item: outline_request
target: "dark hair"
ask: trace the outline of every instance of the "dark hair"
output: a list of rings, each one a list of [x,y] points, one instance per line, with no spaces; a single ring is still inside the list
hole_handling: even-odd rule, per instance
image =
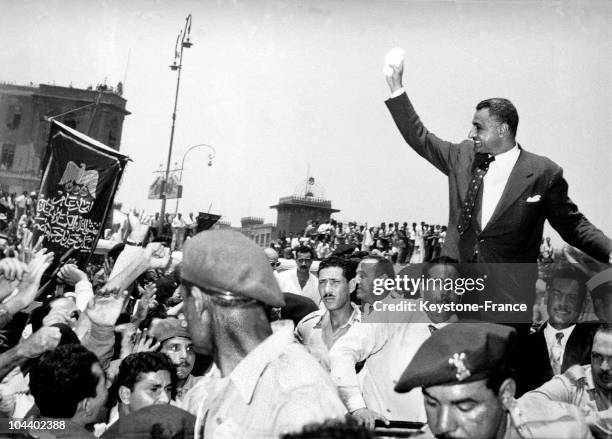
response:
[[[389,278],[393,278],[395,275],[395,273],[392,262],[385,258],[381,256],[373,255],[368,255],[363,258],[363,260],[376,260],[376,265],[374,271],[374,277],[378,278],[386,274]]]
[[[312,259],[316,259],[316,256],[314,251],[311,247],[303,245],[300,245],[296,250],[296,256],[300,253],[308,253],[310,254]]]
[[[508,126],[513,136],[516,136],[519,119],[517,111],[513,104],[509,100],[502,98],[491,98],[482,101],[477,104],[476,109],[477,111],[483,109],[489,109],[489,114],[501,123],[506,123]]]
[[[47,302],[32,311],[30,315],[30,323],[32,326],[32,332],[35,332],[43,326],[43,319],[48,315],[51,310],[51,302]]]
[[[486,384],[487,388],[491,389],[496,396],[499,395],[499,391],[502,384],[508,379],[514,379],[513,373],[513,369],[508,366],[503,365],[494,369],[486,380]]]
[[[459,273],[458,261],[457,260],[447,256],[441,256],[432,260],[424,264],[422,268],[422,274],[425,278],[429,278],[429,273],[432,268],[437,265],[444,265],[453,267]]]
[[[160,352],[141,352],[128,355],[120,364],[115,389],[117,392],[120,386],[124,386],[133,391],[134,387],[142,378],[141,374],[146,374],[150,372],[156,372],[160,370],[165,370],[169,372],[171,377],[171,395],[174,400],[177,390],[177,379],[176,368],[167,355]]]
[[[342,273],[346,280],[349,281],[355,277],[355,268],[353,263],[345,258],[337,256],[330,256],[320,262],[318,269],[318,274],[320,274],[321,270],[332,267],[338,267],[342,269]]]
[[[98,362],[97,356],[79,344],[69,344],[60,346],[53,350],[43,354],[30,371],[30,390],[42,416],[54,418],[70,418],[74,416],[79,402],[88,397],[95,397],[99,378],[92,373],[92,366]]]
[[[550,290],[555,279],[570,279],[575,280],[578,284],[580,297],[583,302],[585,299],[587,290],[586,285],[588,278],[582,271],[572,265],[565,263],[555,265],[547,278],[547,288]]]

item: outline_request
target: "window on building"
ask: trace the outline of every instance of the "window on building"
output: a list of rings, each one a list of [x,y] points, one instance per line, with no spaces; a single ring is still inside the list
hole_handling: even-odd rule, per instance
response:
[[[113,118],[109,124],[109,128],[107,145],[111,147],[116,147],[117,145],[117,139],[116,135],[117,127],[118,123],[116,118]]]
[[[13,166],[15,154],[15,144],[3,144],[1,153],[0,158],[0,169],[5,170],[10,170]]]
[[[271,241],[271,233],[267,233],[266,236],[266,243],[265,241],[266,246],[269,246]]]
[[[22,110],[21,106],[17,105],[11,105],[9,108],[8,114],[7,127],[12,130],[16,130],[20,125],[22,117]]]

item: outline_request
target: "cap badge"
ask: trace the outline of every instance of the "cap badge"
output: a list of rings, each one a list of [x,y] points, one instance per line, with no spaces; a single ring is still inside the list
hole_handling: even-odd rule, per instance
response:
[[[456,368],[456,377],[458,381],[462,381],[471,376],[471,372],[467,368],[464,363],[466,357],[465,353],[455,353],[452,358],[449,358],[448,362]]]

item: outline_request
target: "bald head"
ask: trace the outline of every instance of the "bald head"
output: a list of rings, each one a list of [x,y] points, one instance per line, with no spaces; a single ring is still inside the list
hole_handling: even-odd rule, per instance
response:
[[[269,247],[264,249],[264,252],[267,258],[272,268],[275,272],[278,267],[279,263],[278,261],[279,257],[278,253],[272,248]]]

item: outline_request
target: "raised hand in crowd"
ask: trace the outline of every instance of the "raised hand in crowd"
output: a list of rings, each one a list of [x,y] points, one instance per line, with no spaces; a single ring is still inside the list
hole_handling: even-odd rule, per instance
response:
[[[26,360],[40,356],[41,354],[58,346],[61,338],[61,333],[59,328],[55,327],[42,327],[27,339],[8,350],[0,355],[0,380],[4,379],[14,368],[23,364]]]
[[[17,285],[22,279],[27,270],[27,265],[14,258],[5,258],[0,261],[0,300],[2,300],[13,292]]]
[[[132,353],[147,352],[151,352],[155,351],[160,347],[160,343],[156,341],[154,337],[148,336],[148,331],[146,328],[142,331],[137,331],[135,335],[136,336],[135,341],[133,348]]]
[[[135,312],[131,319],[131,322],[137,325],[144,321],[146,317],[149,310],[157,306],[156,295],[157,289],[154,283],[150,282],[145,285],[144,288],[138,285],[138,289],[140,294],[140,298],[137,303]]]
[[[122,310],[128,294],[126,290],[120,290],[116,288],[110,289],[105,286],[105,287],[96,293],[94,297],[90,302],[86,310],[86,315],[92,323],[101,326],[114,326]]]
[[[44,326],[27,339],[18,345],[21,354],[26,358],[36,358],[46,351],[51,350],[58,346],[61,338],[61,333],[59,327],[48,327]]]
[[[81,270],[74,264],[65,264],[60,270],[58,276],[66,283],[70,285],[74,285],[81,281],[88,281],[88,277],[86,273]]]
[[[19,300],[22,306],[22,309],[30,305],[35,299],[39,289],[41,280],[44,273],[49,267],[53,261],[54,253],[50,252],[43,248],[34,254],[32,261],[28,265],[28,269],[18,286],[18,293],[15,299]]]

